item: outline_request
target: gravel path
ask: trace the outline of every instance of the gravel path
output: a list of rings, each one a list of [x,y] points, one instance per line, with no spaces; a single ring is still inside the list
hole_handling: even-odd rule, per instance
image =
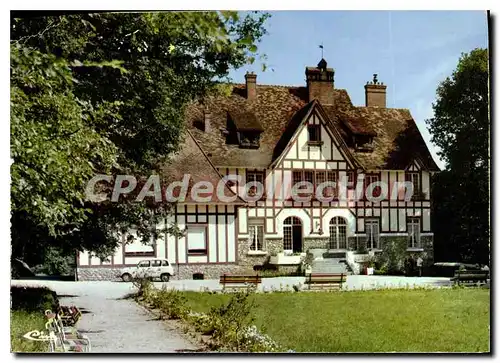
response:
[[[201,348],[194,345],[187,340],[183,333],[170,322],[156,320],[146,309],[129,299],[123,299],[124,295],[133,291],[130,286],[125,286],[120,289],[106,288],[109,283],[45,281],[23,281],[13,281],[12,284],[21,285],[38,286],[43,285],[55,290],[60,297],[60,304],[65,305],[74,305],[80,308],[84,314],[76,326],[90,337],[93,353],[159,353],[187,351],[191,352]]]

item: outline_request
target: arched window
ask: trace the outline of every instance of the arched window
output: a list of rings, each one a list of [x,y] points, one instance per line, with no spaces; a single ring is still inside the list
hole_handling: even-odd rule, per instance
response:
[[[299,218],[295,217],[289,217],[285,219],[283,228],[284,234],[284,251],[302,252],[302,224]]]
[[[341,217],[335,217],[330,220],[329,232],[330,230],[330,249],[347,249],[347,223],[345,219]]]

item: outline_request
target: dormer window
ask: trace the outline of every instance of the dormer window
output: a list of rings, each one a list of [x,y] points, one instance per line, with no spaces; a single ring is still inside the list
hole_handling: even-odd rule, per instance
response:
[[[259,148],[260,140],[260,133],[244,132],[238,132],[239,142],[240,148],[253,148],[257,149]]]
[[[322,144],[321,139],[321,126],[319,125],[308,125],[308,144],[311,145],[320,145]]]
[[[367,135],[356,135],[354,138],[355,149],[358,151],[364,151],[368,152],[373,151],[374,147],[373,140],[373,136]]]
[[[258,149],[260,145],[260,134],[264,131],[253,112],[242,110],[234,110],[229,112],[227,121],[228,125],[227,129],[231,129],[233,130],[240,148]],[[228,139],[226,137],[226,143],[229,144]]]

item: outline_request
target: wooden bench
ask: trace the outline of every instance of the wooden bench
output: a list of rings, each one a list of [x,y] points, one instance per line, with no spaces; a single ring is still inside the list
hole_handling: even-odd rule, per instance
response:
[[[220,277],[220,283],[223,287],[224,291],[227,287],[231,288],[240,289],[246,288],[244,289],[257,289],[258,284],[262,282],[262,278],[257,275],[229,275],[225,274]]]
[[[481,270],[456,270],[453,278],[450,280],[459,285],[462,283],[473,284],[480,283],[486,283],[489,276],[489,271]]]
[[[78,322],[82,315],[81,311],[75,306],[60,306],[58,311],[58,315],[60,318],[62,322],[63,326],[67,327],[70,326],[75,326],[77,322]]]
[[[308,286],[309,290],[318,289],[341,289],[344,282],[346,282],[346,274],[342,273],[311,273],[306,279],[306,283]]]
[[[49,331],[49,335],[53,338],[49,340],[51,352],[91,352],[91,343],[89,338],[73,327],[65,327],[59,314],[52,313],[49,309],[44,313],[47,319],[46,328]]]

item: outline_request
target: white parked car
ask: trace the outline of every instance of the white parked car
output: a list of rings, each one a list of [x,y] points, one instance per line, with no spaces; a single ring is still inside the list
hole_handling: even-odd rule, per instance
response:
[[[128,282],[135,278],[159,278],[161,281],[168,282],[171,276],[175,275],[173,266],[165,259],[150,259],[140,261],[136,266],[132,267],[123,268],[120,272],[119,277],[121,277],[123,281]]]

